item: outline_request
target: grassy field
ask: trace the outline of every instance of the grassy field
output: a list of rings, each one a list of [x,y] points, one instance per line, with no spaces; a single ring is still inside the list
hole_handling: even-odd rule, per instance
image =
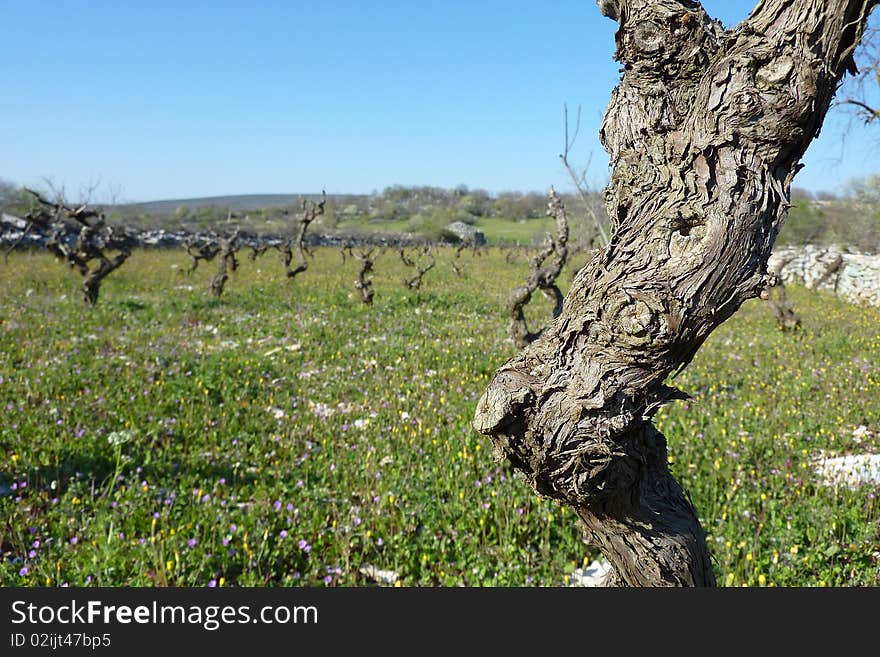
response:
[[[555,218],[545,217],[523,221],[517,221],[494,217],[482,217],[474,220],[473,225],[474,229],[483,232],[487,243],[491,245],[508,244],[528,245],[542,243],[547,233],[555,233]],[[343,231],[370,233],[380,232],[389,233],[400,232],[404,233],[409,232],[419,233],[422,228],[418,221],[408,220],[390,221],[372,222],[364,221],[340,223],[337,229]]]
[[[532,493],[518,475],[491,460],[488,442],[470,428],[476,402],[495,369],[516,352],[507,338],[503,299],[528,271],[522,256],[509,265],[500,250],[460,255],[464,277],[454,275],[448,250],[417,292],[403,288],[406,269],[393,251],[376,259],[374,307],[362,305],[353,286],[358,263],[320,248],[306,273],[289,282],[276,255],[243,261],[219,301],[209,296],[210,265],[184,275],[189,260],[183,252],[138,252],[106,280],[97,308],[82,305],[78,276],[44,254],[13,254],[0,268],[0,448],[6,456],[0,467],[0,586],[350,586],[375,585],[369,567],[393,572],[385,586],[562,586],[575,570],[598,555],[582,542],[571,511]],[[880,452],[880,310],[852,307],[826,295],[793,288],[790,294],[805,323],[795,335],[779,332],[767,307],[754,300],[714,333],[688,369],[675,382],[695,398],[666,408],[657,419],[669,439],[671,466],[690,494],[707,531],[719,584],[735,586],[880,585],[880,510],[875,489],[822,485],[813,474],[813,460],[821,454]],[[530,308],[532,327],[542,324],[550,309],[538,299]]]

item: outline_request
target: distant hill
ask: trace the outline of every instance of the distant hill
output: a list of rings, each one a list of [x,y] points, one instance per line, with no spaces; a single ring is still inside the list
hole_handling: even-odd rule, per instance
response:
[[[298,206],[303,198],[314,201],[320,200],[320,193],[313,194],[253,194],[192,198],[172,199],[126,204],[120,204],[117,209],[126,212],[154,214],[172,214],[179,206],[185,206],[192,210],[202,207],[221,207],[236,211],[280,207]],[[364,195],[341,195],[327,195],[328,202],[337,203],[351,203],[368,197]]]

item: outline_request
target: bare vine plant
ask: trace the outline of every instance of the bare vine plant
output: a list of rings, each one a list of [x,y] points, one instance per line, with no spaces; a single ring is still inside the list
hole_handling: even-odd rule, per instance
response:
[[[40,192],[25,188],[38,205],[23,217],[28,226],[43,230],[48,234],[47,249],[83,277],[82,290],[85,303],[92,306],[97,304],[102,283],[107,276],[120,267],[131,255],[131,242],[127,235],[119,235],[116,229],[107,223],[104,213],[86,204],[75,206],[67,205],[62,196],[56,201],[47,200]],[[72,232],[78,235],[71,245],[68,237]],[[116,255],[110,256],[105,252],[109,249],[117,250]]]
[[[695,0],[597,0],[601,13],[618,23],[615,57],[623,74],[607,108],[600,136],[610,157],[611,177],[605,191],[605,206],[612,227],[610,239],[578,273],[555,320],[515,356],[499,367],[475,408],[474,427],[490,439],[495,455],[522,472],[535,491],[573,509],[587,542],[599,548],[612,567],[606,585],[647,586],[715,586],[716,580],[704,531],[692,502],[669,469],[666,437],[653,425],[653,416],[662,405],[687,396],[666,381],[689,364],[707,337],[747,300],[759,296],[771,279],[766,264],[789,207],[790,189],[806,149],[819,132],[842,78],[855,70],[853,55],[878,0],[760,0],[746,20],[731,30],[709,16]]]

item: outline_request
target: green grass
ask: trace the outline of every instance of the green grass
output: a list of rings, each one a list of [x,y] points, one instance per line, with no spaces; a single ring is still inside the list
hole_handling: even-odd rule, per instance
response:
[[[474,225],[476,229],[483,231],[489,244],[510,243],[525,245],[542,242],[546,234],[556,232],[555,219],[547,217],[522,221],[514,221],[492,217],[482,217]]]
[[[555,586],[596,553],[582,542],[571,511],[535,495],[516,474],[491,459],[487,441],[470,427],[476,401],[495,369],[516,352],[507,338],[503,299],[528,271],[523,257],[506,264],[503,252],[461,253],[462,278],[453,274],[449,249],[415,292],[401,283],[408,272],[392,250],[376,259],[373,308],[362,305],[353,286],[358,264],[333,250],[318,249],[309,269],[290,283],[273,254],[242,263],[219,300],[209,296],[210,265],[185,276],[188,259],[181,251],[140,251],[105,281],[97,307],[86,308],[79,297],[79,277],[43,254],[13,254],[0,272],[0,447],[7,456],[0,465],[0,586],[123,585],[357,586],[373,584],[358,569],[367,564],[399,573],[402,586]],[[677,383],[695,398],[665,409],[657,418],[670,443],[671,466],[692,497],[707,532],[719,582],[733,585],[879,585],[880,517],[875,489],[828,488],[813,480],[810,463],[820,450],[842,453],[880,450],[876,433],[857,441],[852,432],[860,423],[880,431],[880,311],[846,305],[830,297],[794,288],[790,294],[805,322],[800,335],[779,333],[768,310],[756,300],[716,331]],[[538,297],[529,311],[532,328],[542,324],[550,309]]]
[[[404,220],[388,221],[369,221],[365,220],[361,221],[348,221],[340,222],[336,228],[341,231],[348,231],[356,233],[404,233],[408,232],[410,222],[408,218]]]
[[[483,232],[488,244],[492,245],[503,244],[511,244],[528,245],[542,242],[546,233],[555,233],[555,220],[549,217],[519,221],[495,217],[482,217],[475,220],[472,227]],[[340,223],[337,227],[339,231],[392,233],[397,232],[417,232],[412,229],[418,227],[417,222],[407,219],[396,221],[364,221]]]

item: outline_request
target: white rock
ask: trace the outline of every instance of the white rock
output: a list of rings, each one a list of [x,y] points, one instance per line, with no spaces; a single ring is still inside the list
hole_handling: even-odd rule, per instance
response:
[[[845,485],[853,489],[863,485],[880,486],[880,454],[863,454],[829,458],[823,455],[814,460],[814,470],[826,485]]]
[[[382,570],[375,566],[369,564],[365,564],[359,568],[359,572],[365,576],[379,583],[389,585],[396,583],[400,577],[398,573],[390,570]]]
[[[611,566],[606,560],[594,560],[590,565],[585,568],[576,569],[572,574],[570,578],[570,587],[599,587],[604,586],[605,580],[611,571]]]
[[[785,283],[800,284],[812,289],[831,291],[849,302],[880,306],[880,255],[874,255],[846,252],[837,246],[821,247],[809,245],[801,248],[788,247],[775,250],[768,261],[768,270],[777,273]]]

